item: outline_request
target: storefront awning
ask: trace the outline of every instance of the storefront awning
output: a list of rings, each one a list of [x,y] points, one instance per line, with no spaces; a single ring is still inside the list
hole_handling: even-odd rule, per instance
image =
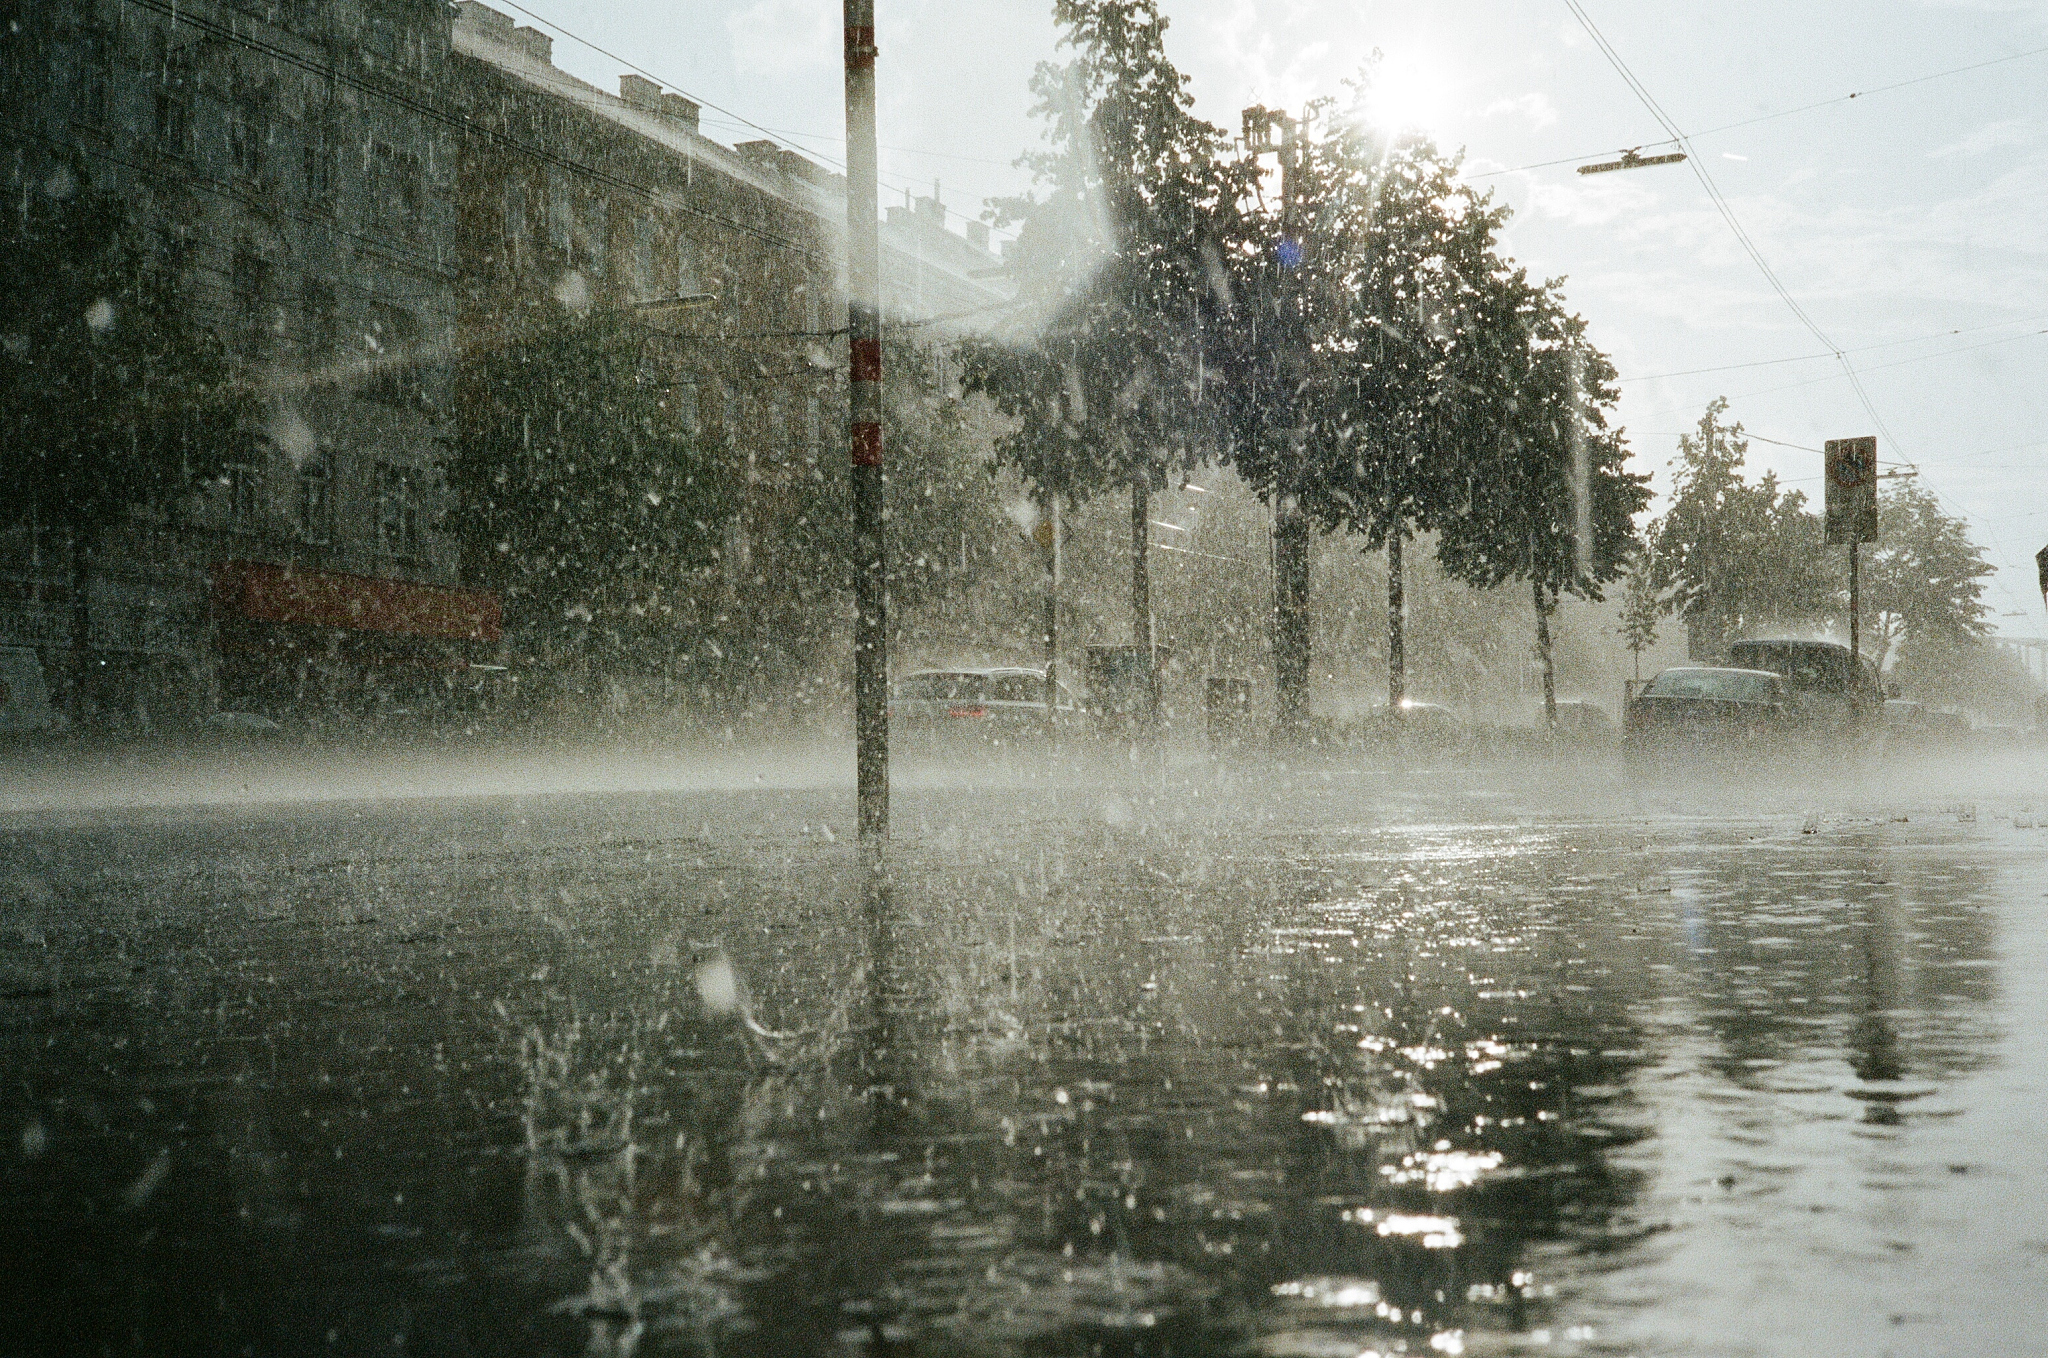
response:
[[[213,597],[219,615],[255,621],[449,640],[494,643],[502,638],[500,599],[490,591],[452,588],[252,561],[232,560],[216,564],[212,569]]]

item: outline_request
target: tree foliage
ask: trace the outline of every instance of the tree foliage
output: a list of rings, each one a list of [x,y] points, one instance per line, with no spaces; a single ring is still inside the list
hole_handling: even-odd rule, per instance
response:
[[[568,656],[592,654],[646,665],[684,640],[707,574],[717,562],[736,489],[728,469],[707,455],[642,359],[648,333],[610,316],[565,319],[509,344],[472,347],[458,362],[458,441],[449,471],[468,578],[501,592],[510,629],[525,649]]]
[[[1042,498],[1080,498],[1114,484],[1164,485],[1169,472],[1198,458],[1205,428],[1203,339],[1220,299],[1222,231],[1236,196],[1238,173],[1223,157],[1228,140],[1223,130],[1194,116],[1187,79],[1164,54],[1166,22],[1154,0],[1056,0],[1055,18],[1074,57],[1064,65],[1040,64],[1033,78],[1034,114],[1045,122],[1048,149],[1024,158],[1040,186],[1037,195],[997,201],[997,222],[1022,228],[1009,258],[1019,290],[1017,313],[1008,325],[960,347],[964,388],[986,395],[1015,424],[996,449]]]
[[[1625,470],[1630,453],[1620,429],[1610,428],[1606,417],[1618,400],[1613,365],[1586,337],[1585,321],[1566,312],[1556,283],[1535,287],[1516,269],[1491,279],[1491,314],[1467,331],[1468,343],[1478,352],[1467,366],[1478,376],[1457,408],[1463,487],[1452,485],[1438,506],[1439,558],[1449,575],[1483,589],[1514,579],[1526,580],[1549,602],[1566,593],[1596,601],[1626,567],[1636,547],[1635,519],[1649,503],[1648,477]]]
[[[1711,402],[1694,433],[1681,437],[1670,506],[1653,527],[1657,588],[1668,592],[1668,606],[1690,629],[1694,654],[1713,655],[1727,642],[1764,626],[1811,626],[1832,618],[1841,584],[1823,549],[1821,521],[1807,510],[1803,493],[1782,489],[1773,472],[1752,485],[1742,474],[1748,446],[1740,423],[1724,423],[1725,398]]]
[[[136,225],[125,201],[94,187],[76,167],[59,166],[0,214],[0,269],[9,282],[0,292],[0,441],[8,450],[8,475],[0,480],[0,520],[12,525],[34,523],[86,536],[117,522],[134,510],[164,511],[246,453],[254,397],[235,381],[218,333],[198,323],[181,297],[181,279],[161,248]]]
[[[1892,484],[1879,499],[1879,542],[1866,548],[1861,580],[1862,606],[1868,654],[1882,668],[1895,658],[1901,646],[1911,641],[1926,650],[1933,642],[1959,646],[1978,642],[1987,634],[1984,580],[1993,570],[1978,546],[1969,539],[1967,524],[1944,511],[1934,494],[1914,481]]]
[[[1338,121],[1329,137],[1300,139],[1291,194],[1298,207],[1268,201],[1244,216],[1234,252],[1236,297],[1216,345],[1231,438],[1229,460],[1268,497],[1290,496],[1316,527],[1359,533],[1373,547],[1392,533],[1434,528],[1452,511],[1464,482],[1466,404],[1490,377],[1477,368],[1503,347],[1479,333],[1493,317],[1484,306],[1501,265],[1492,250],[1504,214],[1457,179],[1457,163],[1420,138],[1391,142],[1359,123]]]

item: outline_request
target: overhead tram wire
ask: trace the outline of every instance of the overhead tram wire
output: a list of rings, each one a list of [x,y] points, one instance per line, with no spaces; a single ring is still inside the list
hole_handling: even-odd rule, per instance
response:
[[[1686,134],[1662,107],[1590,18],[1580,0],[1564,0],[1565,4],[1627,86],[1687,156],[1686,161],[1721,216],[1774,291],[1802,325],[1838,359],[1868,417],[1890,446],[1904,453],[1903,447],[1884,421],[1840,345],[1822,330],[1787,288],[1752,239],[1705,168]]]
[[[805,243],[671,198],[655,187],[566,156],[477,123],[467,115],[413,95],[404,90],[309,57],[228,25],[208,20],[172,0],[124,0],[202,32],[214,40],[255,51],[287,65],[364,94],[381,99],[466,136],[477,137],[499,147],[650,202],[661,201],[663,206],[770,245],[828,263],[828,254]]]
[[[1581,0],[1563,1],[1614,69],[1676,143],[1688,154],[1687,163],[1741,244],[1793,315],[1836,357],[1870,420],[1890,448],[1898,451],[1908,467],[1919,468],[1881,416],[1857,372],[1842,350],[1814,321],[1791,294],[1762,255],[1703,166],[1688,138],[1639,80],[1583,8]],[[1928,492],[1961,521],[1973,521],[1973,517],[1929,483]],[[1991,539],[1993,550],[2003,559],[2007,554],[1988,520],[1975,519]]]
[[[1724,365],[1699,369],[1617,377],[1620,382],[1641,382],[1834,358],[1834,353],[1822,352],[1813,354]],[[2015,325],[2034,324],[2048,318],[2044,316],[1941,331],[1847,349],[1845,353],[1864,353]],[[1934,358],[1950,353],[1966,352],[1968,348],[1960,350],[1947,350],[1921,357]],[[2009,337],[2015,339],[2032,337],[2028,335]],[[1999,340],[1990,343],[2002,343],[2007,341]]]
[[[2046,54],[2048,47],[2041,47],[1871,88],[1702,130],[1691,135],[1696,139],[1757,125],[1948,77]],[[1466,178],[1479,179],[1580,162],[1607,152],[1607,147],[1600,151],[1530,164],[1468,174]],[[1676,138],[1642,144],[1636,149],[1677,144]]]
[[[1875,365],[1867,371],[1880,371],[1964,354],[1987,348],[2048,334],[2048,330],[2038,330],[2029,333],[1961,346]],[[1795,389],[1841,379],[1845,374],[1835,373],[1733,394],[1728,399],[1737,400]],[[1685,406],[1657,407],[1645,413],[1652,416],[1689,408]]]
[[[682,87],[570,30],[557,22],[547,18],[511,0],[502,0],[505,6],[548,28],[595,53],[623,66],[627,69],[722,115],[735,125],[755,131],[773,140],[794,143],[799,134],[775,131],[727,108],[685,91]],[[844,161],[813,151],[822,161],[843,173],[846,168]],[[915,192],[919,185],[899,183],[890,186],[903,191]],[[949,215],[964,221],[976,220],[948,210]],[[941,154],[911,151],[914,154]]]

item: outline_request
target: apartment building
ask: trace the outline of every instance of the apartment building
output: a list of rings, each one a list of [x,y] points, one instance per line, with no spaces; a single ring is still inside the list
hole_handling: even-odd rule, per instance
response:
[[[244,458],[170,514],[108,527],[92,556],[88,704],[103,721],[174,722],[218,705],[373,707],[490,639],[489,602],[455,593],[457,557],[440,525],[449,382],[445,354],[454,316],[451,125],[430,115],[449,59],[446,11],[432,0],[251,5],[218,0],[55,0],[21,9],[4,38],[5,170],[10,199],[30,199],[70,167],[128,204],[137,228],[174,272],[193,323],[222,337],[258,412]],[[60,690],[68,679],[73,609],[60,543],[17,527],[0,556],[0,642],[37,648]]]
[[[839,453],[843,423],[843,179],[765,139],[725,145],[703,134],[696,104],[635,74],[602,91],[553,66],[549,38],[482,4],[407,0],[50,0],[19,10],[0,39],[0,174],[11,201],[28,203],[70,165],[126,203],[200,325],[226,341],[240,385],[256,397],[245,457],[169,512],[109,526],[96,543],[89,580],[87,712],[99,721],[174,724],[223,706],[339,722],[429,705],[474,663],[505,658],[500,603],[463,543],[446,476],[457,424],[456,359],[607,307],[650,319],[666,333],[647,352],[676,428],[715,452],[744,491],[730,516],[710,526],[712,571],[677,585],[701,609],[700,628],[740,627],[774,638],[816,619],[774,615],[759,584],[806,571],[840,584],[789,489]],[[1003,302],[984,230],[951,231],[935,194],[891,210],[883,227],[886,316],[933,338]],[[64,705],[75,613],[64,543],[29,524],[0,530],[0,645],[36,649]]]

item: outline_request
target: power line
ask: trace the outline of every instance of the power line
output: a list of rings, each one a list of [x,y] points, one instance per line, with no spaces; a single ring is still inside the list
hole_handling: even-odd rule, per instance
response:
[[[1773,290],[1802,325],[1838,359],[1868,417],[1890,446],[1904,452],[1902,445],[1882,419],[1856,371],[1837,344],[1827,335],[1792,295],[1738,219],[1706,169],[1691,142],[1591,20],[1579,0],[1563,1],[1614,69],[1660,125],[1687,154],[1687,163],[1709,196],[1712,203]]]
[[[1867,371],[1882,371],[1898,367],[1960,355],[1986,348],[2033,338],[2048,333],[2047,329],[1948,349],[1871,366]],[[1845,374],[1829,374],[1821,376],[1735,394],[1728,399],[1737,400],[1794,389],[1840,379]],[[1689,408],[1688,404],[1653,409],[1645,413],[1652,416]]]
[[[2048,52],[2048,47],[2042,47],[1978,62],[1818,101],[1812,103],[1706,129],[1693,134],[1696,139],[1748,127],[1956,75],[2041,55]],[[1468,175],[1474,179],[1492,177],[1583,161],[1595,155],[1606,154],[1610,147],[1598,151],[1552,160]],[[1662,141],[1643,143],[1642,148],[1676,144],[1676,138]]]
[[[1628,376],[1615,379],[1620,382],[1640,382],[1818,360],[1837,357],[1834,353],[1824,352],[1770,360],[1762,360],[1689,370]],[[1848,349],[1845,353],[1862,353],[2013,325],[2030,324],[2048,317],[2036,317],[2020,320],[1953,329]],[[1937,354],[1923,357],[1941,357]]]

